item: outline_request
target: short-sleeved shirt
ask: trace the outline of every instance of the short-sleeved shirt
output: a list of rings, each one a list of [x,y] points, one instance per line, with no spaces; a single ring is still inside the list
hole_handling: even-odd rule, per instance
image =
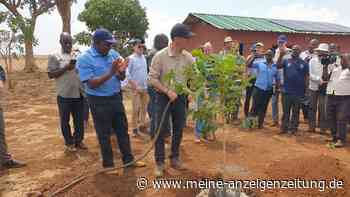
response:
[[[146,90],[147,88],[147,80],[148,76],[147,69],[147,64],[145,56],[143,55],[132,54],[129,58],[128,73],[127,78],[128,80],[132,80],[136,82],[138,86],[141,90]]]
[[[59,77],[55,79],[56,83],[56,87],[57,95],[64,98],[80,98],[81,96],[81,86],[79,78],[77,71],[75,69],[71,70],[68,70],[63,74]],[[52,72],[56,70],[60,69],[64,67],[74,58],[72,54],[68,54],[60,52],[59,52],[49,55],[48,60],[48,72]]]
[[[267,91],[272,90],[274,80],[277,81],[279,81],[279,73],[276,64],[272,64],[270,67],[267,62],[261,61],[262,62],[253,63],[251,67],[257,70],[257,80],[256,78],[255,86],[262,90]]]
[[[149,82],[151,85],[156,81],[158,81],[164,85],[169,85],[164,80],[164,76],[171,72],[173,69],[175,72],[175,80],[178,82],[182,83],[186,83],[184,73],[186,67],[192,65],[194,61],[194,59],[190,53],[184,50],[180,54],[176,54],[171,51],[169,46],[160,51],[154,56],[150,69],[149,78]]]
[[[96,88],[90,88],[87,83],[91,79],[97,78],[102,76],[110,72],[112,65],[113,61],[118,59],[120,57],[119,53],[112,49],[109,52],[106,56],[101,55],[94,47],[92,47],[86,51],[79,56],[77,62],[77,69],[78,69],[81,82],[84,84],[85,91],[88,95],[97,96],[112,96],[118,94],[121,90],[121,82],[116,75],[112,76],[109,80],[105,81],[102,85]]]
[[[309,74],[309,65],[304,61],[300,58],[288,58],[282,61],[283,66],[284,82],[283,89],[284,87],[284,92],[291,95],[299,96],[303,96],[305,95],[306,85],[306,78]]]
[[[333,64],[329,66],[329,72],[331,73],[331,77],[328,84],[327,89],[327,94],[331,95],[344,96],[349,96],[350,94],[350,69],[346,68],[347,69],[344,69],[341,67],[339,62],[339,64]]]

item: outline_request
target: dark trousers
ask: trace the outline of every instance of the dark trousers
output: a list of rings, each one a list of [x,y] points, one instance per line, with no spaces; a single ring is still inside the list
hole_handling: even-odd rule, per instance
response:
[[[84,121],[87,122],[88,122],[89,118],[90,109],[89,108],[88,102],[86,97],[84,97],[83,100],[84,104],[83,117]]]
[[[327,111],[329,124],[333,138],[334,141],[339,140],[340,140],[344,143],[346,142],[347,128],[350,117],[350,96],[340,96],[328,95],[328,100]]]
[[[283,92],[282,99],[283,110],[282,123],[281,128],[282,132],[288,132],[288,130],[295,132],[298,130],[299,122],[299,114],[301,106],[301,97],[299,96],[291,95],[284,93]]]
[[[93,96],[89,95],[88,100],[92,115],[96,132],[100,146],[100,149],[103,161],[103,167],[114,167],[113,154],[111,143],[111,139],[112,132],[116,134],[119,147],[120,151],[122,155],[122,159],[124,164],[128,163],[134,160],[131,149],[130,140],[128,132],[128,124],[123,103],[121,94],[107,97],[99,96]]]
[[[180,96],[173,102],[172,102],[169,108],[165,113],[165,117],[162,126],[161,124],[160,134],[157,140],[155,146],[155,159],[157,164],[160,165],[164,164],[165,156],[165,148],[164,139],[167,135],[169,131],[168,129],[169,119],[170,114],[173,127],[173,131],[171,147],[171,152],[170,159],[179,159],[179,150],[182,139],[183,133],[183,128],[185,127],[186,117],[186,106],[187,100],[186,96]],[[168,102],[169,102],[169,98],[163,94],[157,93],[157,97],[155,105],[154,118],[156,127],[159,127],[163,113]],[[154,137],[156,131],[152,131],[152,136]]]
[[[58,106],[60,118],[60,123],[61,129],[65,142],[66,145],[71,145],[78,144],[82,142],[84,138],[84,130],[83,113],[84,105],[83,101],[83,97],[79,98],[65,98],[58,96],[57,99]],[[70,115],[72,115],[73,119],[74,128],[74,132],[72,135],[70,123]]]
[[[11,159],[11,157],[8,153],[8,149],[5,136],[5,124],[3,110],[1,106],[0,107],[0,166],[6,162]]]
[[[157,94],[158,94],[154,88],[150,87],[148,87],[149,101],[147,108],[148,114],[151,121],[150,122],[150,131],[153,132],[157,129],[158,125],[155,124],[157,124],[154,118],[155,110],[155,105],[157,105],[157,101],[156,101],[158,98]],[[166,135],[167,137],[171,136],[171,131],[170,124],[166,124],[167,128],[164,130],[167,130],[167,134]],[[169,122],[170,117],[168,120],[163,120]]]
[[[254,79],[249,82],[250,84],[246,89],[246,95],[244,105],[244,113],[246,117],[248,117],[250,109],[250,101],[252,97],[253,89],[254,91],[254,86],[256,79]]]
[[[257,117],[258,117],[258,127],[262,129],[263,125],[267,109],[268,105],[269,102],[272,96],[273,92],[272,90],[268,91],[265,91],[256,87],[254,87],[252,95],[253,99],[253,102],[251,111],[250,116]]]
[[[326,104],[326,95],[323,95],[318,91],[309,90],[310,106],[309,112],[308,113],[309,123],[309,127],[310,129],[314,129],[318,126],[317,125],[321,128],[321,132],[322,131],[326,130],[328,126],[327,123]]]

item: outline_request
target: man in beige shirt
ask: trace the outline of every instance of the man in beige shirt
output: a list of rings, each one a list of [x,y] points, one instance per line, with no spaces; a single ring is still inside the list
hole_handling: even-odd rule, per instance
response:
[[[179,95],[168,86],[163,77],[173,70],[175,73],[175,80],[178,82],[185,82],[184,71],[186,67],[192,65],[194,59],[190,53],[185,50],[189,39],[194,34],[190,31],[189,27],[183,24],[176,24],[171,31],[171,39],[172,41],[169,46],[157,53],[154,57],[150,68],[149,79],[149,85],[153,87],[157,90],[154,113],[154,119],[156,127],[159,127],[163,113],[168,102],[172,102],[167,112],[164,120],[168,120],[170,113],[172,118],[173,131],[171,147],[171,153],[170,157],[171,161],[171,167],[178,170],[182,170],[184,169],[179,159],[179,148],[181,143],[183,130],[186,120],[186,109],[187,99],[186,95]],[[165,150],[164,139],[167,132],[166,130],[168,121],[164,121],[161,127],[160,134],[155,145],[155,152],[156,168],[155,175],[158,177],[163,176],[164,170]],[[151,131],[154,138],[155,131]]]
[[[71,35],[67,33],[61,33],[60,39],[61,51],[53,54],[49,56],[48,61],[48,75],[50,79],[55,79],[56,83],[57,97],[57,102],[59,111],[60,119],[60,123],[62,134],[63,135],[67,151],[72,152],[76,151],[77,149],[81,149],[85,150],[88,148],[83,144],[84,134],[84,122],[83,115],[84,105],[81,85],[77,71],[75,68],[76,57],[72,51],[72,45],[73,41]],[[71,114],[73,118],[74,128],[74,133],[71,132],[70,119]]]

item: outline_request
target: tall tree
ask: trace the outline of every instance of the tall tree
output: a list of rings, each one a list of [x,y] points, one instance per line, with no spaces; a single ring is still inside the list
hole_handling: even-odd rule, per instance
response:
[[[55,0],[55,1],[57,8],[62,20],[62,32],[66,32],[71,33],[71,6],[74,1],[75,3],[75,0]]]
[[[35,63],[33,48],[34,41],[35,41],[34,37],[34,33],[37,20],[40,15],[47,13],[53,10],[55,5],[55,0],[0,0],[0,4],[1,4],[7,8],[8,12],[12,15],[13,19],[13,23],[18,26],[22,33],[24,37],[25,49],[25,66],[24,70],[27,72],[33,72],[38,69]]]
[[[98,28],[102,27],[107,29],[114,33],[114,34],[118,40],[118,43],[116,47],[119,51],[119,52],[123,53],[123,46],[127,40],[133,37],[137,37],[144,38],[149,25],[148,20],[146,14],[146,9],[140,5],[139,0],[90,0],[85,4],[85,8],[83,12],[81,12],[78,18],[80,21],[85,22],[90,32],[94,31]],[[75,36],[80,44],[88,44],[89,39],[85,38],[91,35],[87,32],[82,32]]]

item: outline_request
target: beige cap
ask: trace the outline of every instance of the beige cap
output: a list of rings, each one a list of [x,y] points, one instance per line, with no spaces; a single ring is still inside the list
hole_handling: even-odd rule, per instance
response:
[[[226,36],[228,37],[225,37],[224,41],[225,43],[228,42],[233,42],[233,40],[230,36]]]

